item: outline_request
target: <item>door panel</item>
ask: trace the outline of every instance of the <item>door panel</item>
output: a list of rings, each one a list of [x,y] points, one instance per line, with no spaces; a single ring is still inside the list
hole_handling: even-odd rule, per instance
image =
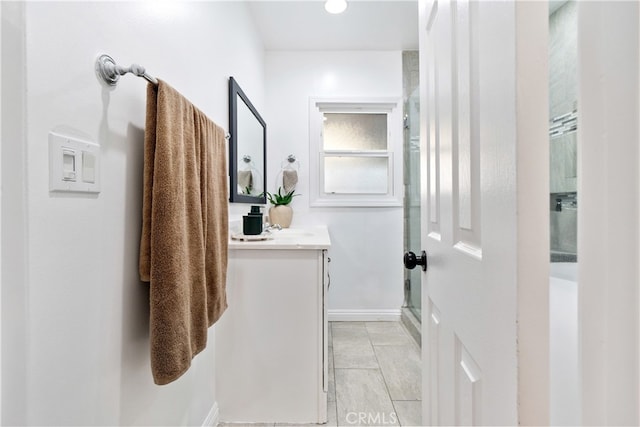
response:
[[[480,217],[479,140],[478,136],[479,124],[478,94],[479,90],[477,74],[478,65],[477,48],[478,35],[476,29],[478,3],[465,0],[459,0],[451,3],[451,26],[452,38],[451,42],[452,78],[452,99],[453,107],[452,118],[453,190],[454,238],[459,249],[475,257],[481,257],[480,242]]]
[[[426,245],[432,267],[425,277],[429,281],[430,333],[437,334],[428,341],[433,344],[428,350],[433,379],[429,381],[431,421],[435,425],[467,425],[483,423],[481,407],[482,386],[481,371],[475,353],[482,345],[473,341],[479,333],[478,324],[473,319],[479,308],[474,302],[482,300],[482,287],[477,279],[481,274],[479,182],[478,176],[479,156],[477,97],[479,83],[471,76],[476,67],[472,41],[474,28],[472,21],[476,7],[466,1],[456,2],[434,2],[426,30],[427,53],[426,58],[427,70],[428,128],[426,143],[429,149],[428,174],[430,181],[428,198],[431,215]]]
[[[423,187],[423,202],[426,209],[422,241],[429,257],[429,269],[423,276],[423,307],[427,307],[423,324],[424,360],[424,419],[435,425],[518,425],[518,408],[518,248],[517,183],[516,60],[516,2],[478,2],[466,0],[448,1],[421,1],[420,41],[421,73],[423,84],[421,104],[426,106],[422,123],[423,178],[428,185]],[[548,256],[548,245],[536,245],[538,262]],[[548,123],[543,120],[539,124],[543,136]],[[545,318],[548,307],[540,307],[540,317]],[[536,173],[546,177],[547,170],[543,167]],[[544,106],[540,117],[546,117],[546,103],[539,103]],[[549,217],[537,218],[544,225]],[[543,179],[540,185],[542,195],[545,191]],[[538,286],[548,286],[548,278]]]
[[[426,105],[426,116],[428,120],[427,156],[428,162],[428,194],[429,199],[428,208],[429,216],[427,224],[428,224],[429,235],[438,241],[440,237],[440,181],[439,128],[439,105],[437,102],[437,94],[439,86],[438,75],[438,70],[436,65],[437,51],[438,47],[437,40],[437,36],[434,30],[435,26],[435,22],[438,18],[437,3],[435,3],[427,24],[427,45],[426,49],[430,52],[430,56],[431,60],[427,62],[426,74],[425,77],[427,92],[435,95],[428,98],[426,103],[421,101],[421,105]]]
[[[439,343],[440,335],[440,315],[437,309],[434,307],[431,301],[428,306],[430,314],[427,319],[429,331],[429,340],[424,347],[428,349],[430,357],[429,358],[430,362],[428,366],[430,383],[429,382],[430,412],[430,425],[442,425],[440,415],[438,397],[440,393],[440,366],[439,359],[440,347]]]

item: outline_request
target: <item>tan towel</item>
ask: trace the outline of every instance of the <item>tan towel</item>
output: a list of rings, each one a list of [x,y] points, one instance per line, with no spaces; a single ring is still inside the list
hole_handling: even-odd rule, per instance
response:
[[[212,122],[200,111],[168,84],[160,81],[158,87],[148,84],[144,156],[143,218],[139,265],[141,280],[150,282],[150,330],[151,366],[155,384],[163,385],[177,379],[190,367],[192,358],[206,347],[208,327],[218,320],[226,308],[226,283],[228,232],[228,210],[226,144],[224,130]]]
[[[241,194],[251,194],[251,190],[253,189],[253,175],[251,169],[246,171],[238,171],[238,184]]]
[[[285,193],[289,193],[295,189],[298,181],[298,176],[297,171],[293,170],[283,170],[283,186]]]

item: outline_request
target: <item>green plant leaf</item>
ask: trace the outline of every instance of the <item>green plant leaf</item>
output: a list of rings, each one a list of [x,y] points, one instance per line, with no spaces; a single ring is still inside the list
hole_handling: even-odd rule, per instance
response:
[[[268,201],[275,206],[282,205],[286,205],[290,204],[294,197],[299,194],[294,194],[295,189],[285,194],[282,194],[282,187],[279,187],[277,193],[271,193],[267,192]]]

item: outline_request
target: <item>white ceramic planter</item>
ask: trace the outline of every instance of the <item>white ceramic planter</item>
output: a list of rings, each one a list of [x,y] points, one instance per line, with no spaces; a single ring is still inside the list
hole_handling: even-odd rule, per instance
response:
[[[272,206],[269,210],[269,221],[271,225],[277,224],[284,228],[288,228],[291,223],[293,214],[293,210],[290,206],[286,205],[278,205],[276,206]]]

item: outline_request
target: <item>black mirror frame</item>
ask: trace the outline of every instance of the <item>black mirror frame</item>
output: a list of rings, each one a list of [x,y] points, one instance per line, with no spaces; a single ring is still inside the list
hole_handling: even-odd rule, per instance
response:
[[[243,203],[266,204],[266,171],[267,163],[266,161],[267,131],[265,122],[233,77],[229,77],[229,129],[230,135],[229,144],[229,165],[230,187],[229,191],[230,195],[229,201],[236,203]],[[258,196],[253,196],[237,193],[238,177],[238,149],[237,132],[238,128],[237,123],[237,108],[238,96],[247,106],[263,128],[263,163],[262,168],[264,188],[262,195]]]

